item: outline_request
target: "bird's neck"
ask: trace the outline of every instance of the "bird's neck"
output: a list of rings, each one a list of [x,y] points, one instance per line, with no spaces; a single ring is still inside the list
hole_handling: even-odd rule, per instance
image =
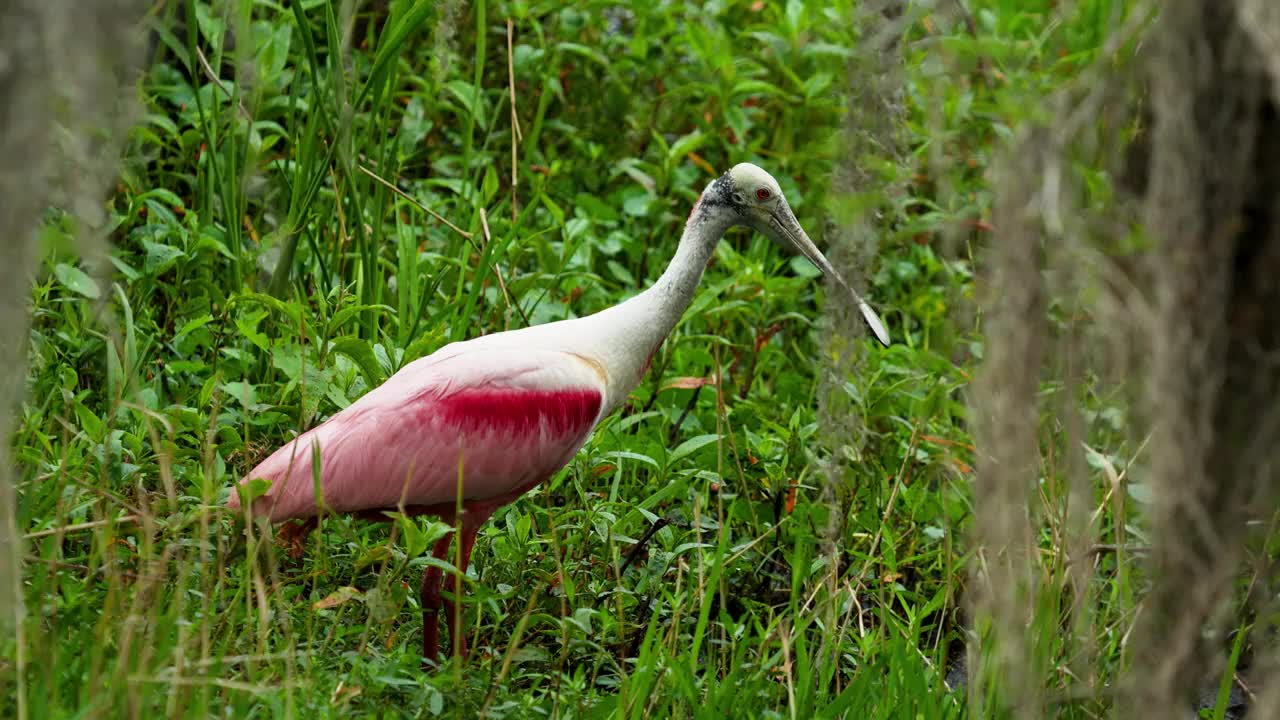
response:
[[[691,302],[707,265],[718,243],[732,223],[721,213],[703,206],[701,199],[691,213],[674,256],[661,277],[648,289],[634,299],[643,304],[651,322],[645,333],[651,336],[655,347],[669,335]]]
[[[718,242],[732,223],[721,208],[704,206],[701,200],[689,218],[675,255],[661,277],[649,288],[620,305],[595,315],[589,322],[598,326],[593,329],[594,352],[609,367],[610,383],[607,402],[609,410],[621,403],[642,378],[653,355],[671,332],[691,302],[706,266]]]

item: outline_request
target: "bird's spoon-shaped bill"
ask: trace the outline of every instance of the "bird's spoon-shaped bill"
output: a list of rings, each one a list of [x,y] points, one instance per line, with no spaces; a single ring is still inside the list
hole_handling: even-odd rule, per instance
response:
[[[879,342],[888,347],[890,343],[890,337],[886,328],[876,312],[844,279],[812,242],[788,208],[782,213],[770,213],[772,223],[777,233],[809,260],[825,275],[833,278],[850,294],[857,305],[865,321]]]

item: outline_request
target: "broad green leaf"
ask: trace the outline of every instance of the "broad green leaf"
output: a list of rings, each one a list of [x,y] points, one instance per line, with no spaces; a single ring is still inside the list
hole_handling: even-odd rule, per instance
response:
[[[97,299],[101,297],[100,288],[87,274],[75,266],[64,263],[58,263],[53,270],[60,283],[73,292],[91,299]]]
[[[721,435],[717,434],[704,434],[689,439],[683,442],[672,451],[668,459],[668,463],[674,463],[690,455],[705,446],[721,439]]]
[[[291,322],[291,326],[296,329],[301,323],[302,317],[300,308],[293,303],[283,301],[271,295],[263,293],[244,293],[233,297],[228,302],[228,308],[235,304],[248,303],[257,303],[286,316]]]
[[[699,131],[695,131],[677,139],[668,152],[668,159],[674,165],[682,161],[686,155],[701,146],[704,140],[704,135]]]
[[[144,240],[142,244],[146,251],[144,267],[146,273],[153,276],[162,274],[175,265],[178,260],[186,256],[185,252],[181,249],[168,244]]]
[[[384,310],[390,312],[394,312],[394,308],[384,304],[358,304],[346,307],[336,312],[327,324],[327,330],[328,334],[333,334],[340,330],[344,324],[348,322],[351,318],[360,313],[369,310]]]
[[[604,457],[618,459],[626,459],[635,460],[649,465],[655,468],[659,468],[659,463],[651,457],[639,453],[628,451],[612,451],[614,452],[605,453]]]
[[[340,353],[351,359],[359,368],[363,377],[370,387],[377,387],[384,379],[380,364],[370,343],[352,335],[333,340],[329,348],[334,352]]]

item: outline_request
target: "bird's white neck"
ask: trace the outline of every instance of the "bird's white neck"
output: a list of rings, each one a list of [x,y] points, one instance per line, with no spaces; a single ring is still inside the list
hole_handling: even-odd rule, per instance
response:
[[[660,278],[649,288],[616,307],[591,317],[601,324],[598,330],[599,354],[605,359],[610,375],[609,405],[616,407],[638,383],[653,354],[672,331],[691,302],[706,266],[718,242],[733,223],[731,216],[717,207],[705,206],[700,199],[690,216],[674,257]]]
[[[644,298],[646,303],[651,305],[654,312],[655,325],[652,329],[657,336],[656,341],[661,342],[673,329],[691,302],[706,267],[718,243],[732,223],[726,214],[705,208],[700,201],[690,216],[674,256],[665,271],[655,284],[634,299]]]

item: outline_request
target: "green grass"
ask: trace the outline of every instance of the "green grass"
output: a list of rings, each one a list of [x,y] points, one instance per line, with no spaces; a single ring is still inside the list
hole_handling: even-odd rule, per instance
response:
[[[901,153],[848,157],[847,96],[865,42],[853,11],[814,1],[683,4],[366,2],[348,18],[342,5],[313,0],[162,3],[149,22],[157,40],[139,87],[144,108],[112,199],[112,275],[99,285],[66,250],[75,220],[51,210],[45,230],[49,258],[33,293],[29,389],[15,438],[27,612],[17,636],[0,647],[0,713],[6,717],[436,717],[959,717],[968,702],[942,682],[950,659],[962,652],[973,455],[963,393],[982,353],[973,279],[991,209],[986,167],[1018,126],[1043,120],[1040,102],[1092,61],[1120,1],[1092,0],[1059,17],[1051,1],[970,1],[973,26],[916,15],[906,36]],[[434,527],[426,520],[376,524],[334,517],[292,558],[258,527],[242,530],[222,507],[231,484],[273,448],[348,404],[407,363],[454,340],[593,312],[633,295],[662,272],[696,195],[717,174],[738,161],[755,161],[777,176],[802,223],[822,246],[840,246],[853,219],[873,216],[878,239],[866,284],[897,341],[890,349],[828,337],[838,323],[814,270],[754,235],[736,231],[720,246],[694,303],[625,409],[608,419],[565,471],[495,516],[481,533],[468,584],[474,657],[427,674],[420,669],[416,585]],[[1099,684],[1122,666],[1138,580],[1128,553],[1101,555],[1091,581],[1092,630],[1067,632],[1068,564],[1056,535],[1066,520],[1050,466],[1044,491],[1045,606],[1035,618],[1037,683],[1067,692],[1086,639]],[[1099,538],[1124,546],[1127,511],[1105,479],[1132,454],[1110,398],[1088,394]],[[833,179],[850,162],[868,170],[885,189],[854,194]],[[832,375],[838,352],[856,353],[856,373]],[[855,430],[818,413],[820,405],[856,417]],[[658,521],[664,526],[633,556],[636,543]]]

